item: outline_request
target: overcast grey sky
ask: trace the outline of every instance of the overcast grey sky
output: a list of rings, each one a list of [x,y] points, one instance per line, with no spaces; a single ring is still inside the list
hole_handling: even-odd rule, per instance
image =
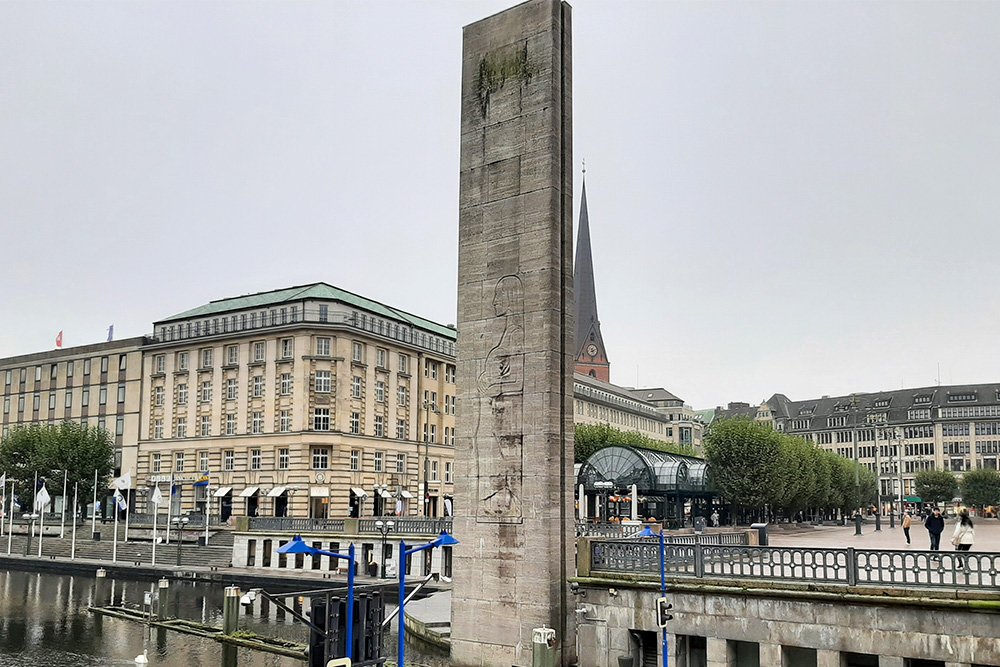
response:
[[[1000,251],[1000,2],[620,2],[577,0],[574,5],[574,145],[579,206],[580,164],[585,158],[599,308],[615,384],[667,387],[697,409],[784,392],[792,399],[935,384],[965,383],[998,381],[1000,306],[996,297]],[[503,0],[308,2],[0,2],[0,357],[51,349],[60,329],[66,346],[103,341],[112,322],[118,339],[151,332],[151,322],[217,298],[322,280],[444,323],[455,322],[461,27],[514,4]]]

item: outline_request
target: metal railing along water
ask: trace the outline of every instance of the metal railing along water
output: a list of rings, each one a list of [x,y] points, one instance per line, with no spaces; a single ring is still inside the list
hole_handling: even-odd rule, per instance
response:
[[[667,575],[734,580],[791,581],[806,583],[826,583],[853,586],[958,588],[1000,587],[1000,553],[924,551],[868,550],[852,548],[808,548],[714,545],[703,541],[692,545],[668,543],[664,565]],[[655,539],[591,541],[591,573],[660,574],[659,542]]]

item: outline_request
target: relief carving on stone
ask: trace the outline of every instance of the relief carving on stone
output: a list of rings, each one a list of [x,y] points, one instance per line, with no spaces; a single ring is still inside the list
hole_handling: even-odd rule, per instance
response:
[[[486,343],[489,350],[477,376],[478,410],[473,442],[474,456],[477,463],[478,496],[476,514],[477,521],[485,523],[520,523],[522,519],[523,435],[524,349],[523,313],[524,301],[522,281],[517,275],[507,275],[498,280],[494,288],[493,307],[495,317],[490,322]]]

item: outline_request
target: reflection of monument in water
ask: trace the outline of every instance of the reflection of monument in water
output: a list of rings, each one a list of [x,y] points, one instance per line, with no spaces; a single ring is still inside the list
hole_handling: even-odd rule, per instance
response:
[[[455,533],[462,539],[455,552],[451,657],[455,665],[523,665],[531,662],[532,629],[554,627],[560,663],[575,661],[575,634],[568,601],[567,577],[573,570],[573,416],[572,411],[573,329],[570,6],[555,0],[532,0],[464,28],[459,279],[459,384],[462,408],[457,421]]]

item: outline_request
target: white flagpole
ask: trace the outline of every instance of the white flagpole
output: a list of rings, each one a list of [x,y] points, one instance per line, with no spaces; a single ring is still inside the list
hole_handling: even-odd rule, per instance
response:
[[[168,511],[167,514],[167,526],[165,543],[170,545],[170,529],[172,514],[172,510],[174,486],[174,476],[171,472],[170,485],[168,489],[167,502]]]
[[[211,496],[210,492],[211,488],[210,477],[206,487],[205,512],[205,545],[208,546],[209,532],[209,524],[210,508]]]
[[[152,540],[152,548],[151,565],[156,565],[156,548],[157,538],[156,536],[157,528],[158,503],[152,503],[154,512]],[[169,531],[169,524],[168,526],[168,533]]]
[[[71,552],[71,560],[75,560],[76,532],[77,524],[77,520],[76,512],[78,500],[78,482],[75,482],[74,491],[73,516]]]
[[[60,539],[64,539],[65,527],[65,522],[67,498],[68,471],[64,471],[64,484],[62,498],[61,526],[60,535]]]
[[[6,514],[2,514],[5,509],[6,499],[6,478],[4,475],[3,479],[2,488],[0,488],[0,493],[3,497],[3,501],[0,505],[0,527],[0,537],[2,537],[4,532],[4,525],[6,518]]]
[[[117,563],[117,547],[119,511],[120,511],[117,500],[117,494],[111,499],[114,506],[114,527],[113,550],[113,563]],[[121,493],[116,490],[116,494]]]
[[[130,517],[130,492],[131,482],[129,486],[126,490],[125,496],[126,504],[125,513],[126,511],[125,528],[125,537],[124,541],[128,542],[129,529]]]
[[[35,505],[37,505],[37,499],[38,485],[37,483],[38,479],[38,475],[36,471],[34,478],[34,483],[33,494],[34,492],[32,512],[33,514],[35,510]],[[34,535],[34,523],[32,520],[30,529],[32,537]]]
[[[38,547],[38,555],[40,558],[42,554],[42,550],[44,531],[44,523],[45,505],[43,504],[39,510],[40,520],[39,532]]]
[[[96,531],[97,498],[98,474],[97,468],[95,471],[93,499],[92,520],[92,536]]]
[[[8,537],[7,554],[11,555],[12,540],[13,526],[14,512],[13,508],[14,504],[14,483],[12,480],[11,484],[10,505],[9,503],[10,511],[10,515]]]

